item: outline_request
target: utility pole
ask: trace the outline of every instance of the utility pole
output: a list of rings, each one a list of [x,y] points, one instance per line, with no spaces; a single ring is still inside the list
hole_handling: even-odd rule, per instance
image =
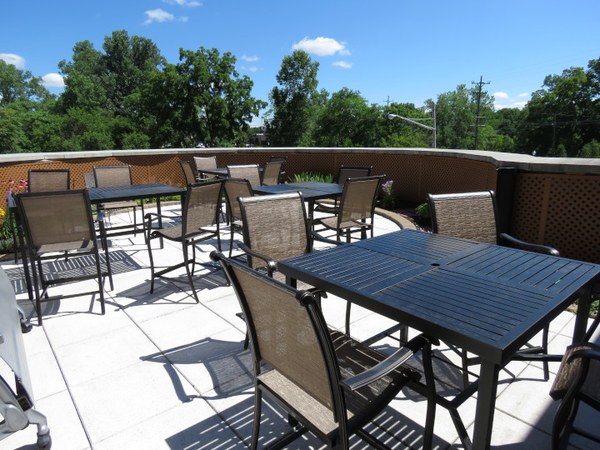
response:
[[[390,98],[388,94],[386,102],[386,106],[389,107],[390,103]]]
[[[475,140],[474,149],[478,149],[478,137],[479,133],[480,107],[481,100],[482,86],[486,84],[490,84],[490,81],[484,82],[482,80],[482,76],[480,76],[480,82],[472,82],[472,84],[478,85],[477,98],[476,121],[475,128]]]

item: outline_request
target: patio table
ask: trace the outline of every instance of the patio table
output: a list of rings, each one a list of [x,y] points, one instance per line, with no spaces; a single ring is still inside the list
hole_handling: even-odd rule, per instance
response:
[[[289,192],[301,192],[304,200],[308,202],[308,210],[307,214],[310,227],[312,230],[314,205],[315,200],[341,197],[343,189],[343,187],[335,183],[309,181],[303,182],[282,184],[263,186],[258,186],[253,188],[254,194],[267,195],[279,194]]]
[[[277,268],[288,277],[300,280],[471,352],[480,357],[481,362],[472,448],[483,449],[490,446],[499,370],[510,360],[512,355],[578,297],[579,303],[572,341],[576,342],[584,336],[590,304],[591,284],[600,276],[600,265],[573,260],[412,230],[403,230],[381,236],[280,261]]]
[[[157,211],[159,215],[159,226],[163,225],[160,220],[161,206],[161,197],[170,196],[182,196],[187,191],[183,188],[159,183],[157,184],[136,184],[124,186],[99,187],[89,188],[88,190],[91,203],[97,205],[107,202],[115,201],[136,200],[150,199],[155,198],[157,203]],[[109,234],[107,230],[106,236],[115,236],[119,235],[130,234],[132,226],[127,225],[122,227],[117,227],[122,231],[114,231]]]

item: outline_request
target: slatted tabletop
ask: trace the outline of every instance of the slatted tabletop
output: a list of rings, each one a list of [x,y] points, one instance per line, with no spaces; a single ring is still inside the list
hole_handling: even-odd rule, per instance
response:
[[[600,274],[600,265],[566,259],[412,230],[403,230],[397,232],[327,250],[312,253],[279,262],[279,270],[289,276],[306,282],[417,329],[464,348],[496,364],[502,364],[548,322],[566,308],[580,288],[589,283]]]
[[[343,187],[335,183],[317,182],[300,182],[298,183],[292,183],[262,186],[258,186],[253,189],[254,193],[262,195],[269,195],[290,192],[301,192],[305,200],[310,201],[327,198],[333,198],[337,196],[341,196]]]
[[[173,195],[175,196],[184,194],[186,190],[182,188],[165,184],[135,184],[127,186],[97,187],[88,189],[91,203],[99,203],[113,201],[133,200]]]

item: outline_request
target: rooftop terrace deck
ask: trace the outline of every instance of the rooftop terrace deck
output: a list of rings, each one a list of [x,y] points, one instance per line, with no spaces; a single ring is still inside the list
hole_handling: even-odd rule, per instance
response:
[[[227,287],[222,271],[202,271],[195,280],[201,304],[195,302],[186,284],[158,279],[153,295],[149,293],[148,256],[142,235],[111,240],[115,288],[107,293],[107,310],[104,316],[100,314],[100,306],[87,295],[44,304],[44,326],[38,326],[35,317],[33,330],[24,336],[37,409],[48,417],[54,450],[110,449],[244,449],[249,445],[254,400],[250,352],[242,350],[246,326],[236,315],[240,309],[231,287]],[[495,449],[549,449],[551,424],[557,404],[547,395],[559,363],[551,363],[551,381],[543,382],[541,363],[512,362],[501,372],[492,442]],[[387,442],[394,448],[421,448],[426,402],[410,391],[404,391],[378,419],[397,434]],[[569,343],[574,320],[572,313],[564,312],[550,325],[550,351],[561,354]],[[438,407],[434,431],[436,448],[460,448],[460,442],[447,411]],[[359,338],[388,327],[389,320],[354,307],[352,331]],[[278,409],[264,409],[261,443],[271,440],[288,428]],[[35,426],[0,441],[0,450],[35,448]],[[324,315],[332,327],[343,327],[345,302],[330,295],[323,303]],[[33,309],[22,286],[20,269],[9,260],[1,265],[15,284],[20,305],[33,317]],[[462,378],[449,365],[439,363],[437,370],[446,383],[438,385],[449,393]],[[181,260],[180,249],[166,241],[165,248],[159,255],[161,264]],[[470,399],[458,409],[470,432],[474,413],[474,400]],[[289,448],[321,448],[321,443],[309,435],[295,441]],[[399,229],[396,224],[377,215],[376,235]],[[592,427],[600,422],[598,415],[584,409],[580,417]],[[440,345],[436,351],[441,359],[456,359],[452,352]],[[200,245],[205,259],[214,247],[208,242]],[[80,287],[70,284],[54,289],[73,292]],[[377,344],[382,349],[396,345],[391,339]],[[354,448],[368,448],[366,444],[354,437]],[[593,448],[575,437],[576,448]]]

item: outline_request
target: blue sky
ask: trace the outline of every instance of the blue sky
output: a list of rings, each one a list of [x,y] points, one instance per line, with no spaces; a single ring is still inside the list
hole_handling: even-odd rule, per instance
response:
[[[594,0],[428,0],[304,0],[300,1],[268,0],[3,0],[1,4],[0,57],[47,80],[49,86],[60,83],[57,64],[62,59],[71,60],[74,43],[88,39],[100,50],[105,36],[119,29],[152,39],[169,62],[177,63],[179,48],[196,50],[201,46],[230,52],[237,57],[239,73],[254,80],[253,96],[267,101],[283,57],[297,48],[306,49],[319,64],[319,87],[334,92],[344,87],[359,91],[370,103],[411,102],[420,107],[425,100],[455,89],[458,84],[470,85],[482,75],[488,92],[495,95],[497,108],[523,105],[534,91],[542,87],[544,77],[573,66],[586,67],[589,60],[600,58],[600,1]],[[49,87],[54,92],[61,92],[61,87]]]

